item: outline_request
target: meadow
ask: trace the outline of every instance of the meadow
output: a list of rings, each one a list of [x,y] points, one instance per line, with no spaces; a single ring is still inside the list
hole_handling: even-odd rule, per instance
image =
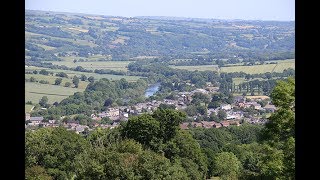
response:
[[[59,102],[64,99],[71,95],[72,95],[76,92],[83,92],[84,90],[85,89],[73,88],[65,87],[61,86],[46,84],[42,84],[29,82],[25,82],[25,102],[30,101],[33,103],[38,103],[40,99],[44,96],[48,96],[48,102],[49,104],[53,104],[55,102]]]
[[[278,63],[276,64],[265,64],[261,65],[245,66],[235,66],[225,67],[221,67],[221,72],[229,73],[236,72],[241,72],[241,71],[248,74],[256,74],[270,72],[283,72],[283,70],[290,68],[296,69],[295,68],[295,60],[281,60],[279,61],[273,61]],[[268,62],[270,62],[269,60]]]
[[[130,62],[133,62],[131,61],[96,61],[80,62],[66,61],[53,61],[52,64],[59,65],[59,66],[63,65],[74,68],[74,67],[81,66],[86,69],[92,70],[99,69],[108,69],[118,71],[124,71],[126,72],[128,70],[127,67]],[[79,58],[78,56],[77,60]]]
[[[62,78],[62,81],[60,85],[58,86],[64,86],[66,82],[70,82],[72,85],[72,80],[73,76],[71,76],[68,78],[64,78],[56,76],[47,75],[37,74],[25,74],[25,79],[31,79],[29,78],[34,77],[37,81],[44,80],[50,82],[48,83],[52,85],[54,84],[56,79],[58,78]],[[81,81],[80,79],[78,87],[80,89],[85,89],[86,87],[89,83],[88,81]],[[57,86],[59,85],[54,85]],[[69,88],[71,88],[70,86]]]
[[[26,113],[30,113],[34,106],[35,105],[25,104],[25,111]]]
[[[282,72],[286,69],[291,68],[295,69],[295,60],[293,59],[288,59],[288,60],[268,61],[266,61],[266,63],[277,62],[277,64],[267,64],[259,65],[245,66],[241,66],[242,63],[234,64],[228,64],[224,67],[220,68],[220,72],[230,73],[235,72],[241,72],[241,71],[248,74],[256,74],[270,72]],[[215,71],[219,70],[219,68],[215,65],[210,65],[190,66],[176,66],[172,65],[171,68],[179,69],[183,69],[191,71],[196,71],[194,70],[203,71],[209,70],[210,71]]]
[[[38,70],[44,69],[50,72],[56,73],[61,72],[63,72],[67,74],[68,76],[72,77],[75,75],[79,77],[83,74],[84,75],[88,77],[92,76],[96,79],[94,80],[98,80],[102,78],[106,78],[110,80],[119,80],[122,78],[126,79],[126,80],[131,82],[136,81],[142,77],[140,76],[131,76],[119,75],[105,74],[101,74],[85,72],[76,71],[57,69],[52,69],[39,67],[29,66],[30,67],[25,67],[25,70],[29,71]]]
[[[191,71],[196,71],[194,70],[203,71],[216,71],[218,70],[218,66],[216,65],[202,65],[200,66],[170,66],[171,68],[178,69],[183,69]]]

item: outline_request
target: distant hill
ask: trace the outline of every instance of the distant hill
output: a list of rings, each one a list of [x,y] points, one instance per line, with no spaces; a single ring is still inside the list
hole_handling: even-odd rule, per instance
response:
[[[144,58],[193,58],[199,56],[204,58],[221,59],[235,58],[249,60],[266,60],[289,59],[294,58],[295,44],[295,30],[294,22],[266,21],[225,20],[190,18],[168,17],[149,17],[145,16],[137,17],[119,17],[99,15],[91,15],[75,13],[50,12],[30,10],[26,10],[25,14],[26,50],[26,61],[50,61],[61,60],[61,58],[72,54],[80,58],[87,58],[93,54],[108,57],[112,60],[126,60]]]

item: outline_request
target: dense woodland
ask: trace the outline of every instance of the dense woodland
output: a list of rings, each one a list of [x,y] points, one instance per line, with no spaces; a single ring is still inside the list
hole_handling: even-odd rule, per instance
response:
[[[186,116],[185,113],[167,108],[160,108],[151,114],[147,114],[131,117],[129,121],[121,124],[118,128],[110,129],[99,129],[79,135],[62,127],[56,128],[41,128],[34,131],[26,130],[25,156],[26,178],[31,179],[203,179],[218,176],[222,179],[295,179],[295,80],[290,78],[286,80],[278,82],[271,94],[272,101],[279,109],[269,118],[269,122],[264,126],[246,124],[241,126],[215,129],[201,129],[180,130],[179,125]]]

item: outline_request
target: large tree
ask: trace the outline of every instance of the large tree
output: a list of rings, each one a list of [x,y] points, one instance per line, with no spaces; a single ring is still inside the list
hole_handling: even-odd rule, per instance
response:
[[[75,88],[78,88],[79,83],[79,79],[76,75],[74,76],[72,81],[75,86]]]
[[[283,167],[282,171],[277,175],[281,177],[286,177],[290,179],[295,179],[295,81],[293,78],[289,78],[284,81],[278,81],[271,94],[272,103],[277,107],[277,111],[270,116],[268,122],[263,130],[263,137],[264,142],[269,144],[273,147],[283,151],[284,158]]]
[[[215,157],[214,158],[214,169],[215,175],[217,175],[223,179],[237,179],[239,175],[241,166],[241,162],[238,159],[233,153],[227,152],[220,152],[222,153],[217,153]]]

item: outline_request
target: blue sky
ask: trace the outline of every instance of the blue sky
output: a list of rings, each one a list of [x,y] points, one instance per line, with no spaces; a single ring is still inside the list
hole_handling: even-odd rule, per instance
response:
[[[73,12],[93,14],[119,16],[131,17],[138,16],[164,16],[187,17],[203,18],[224,19],[265,20],[290,21],[295,21],[295,0],[156,0],[95,0],[25,0],[25,9],[57,11],[60,12]]]

